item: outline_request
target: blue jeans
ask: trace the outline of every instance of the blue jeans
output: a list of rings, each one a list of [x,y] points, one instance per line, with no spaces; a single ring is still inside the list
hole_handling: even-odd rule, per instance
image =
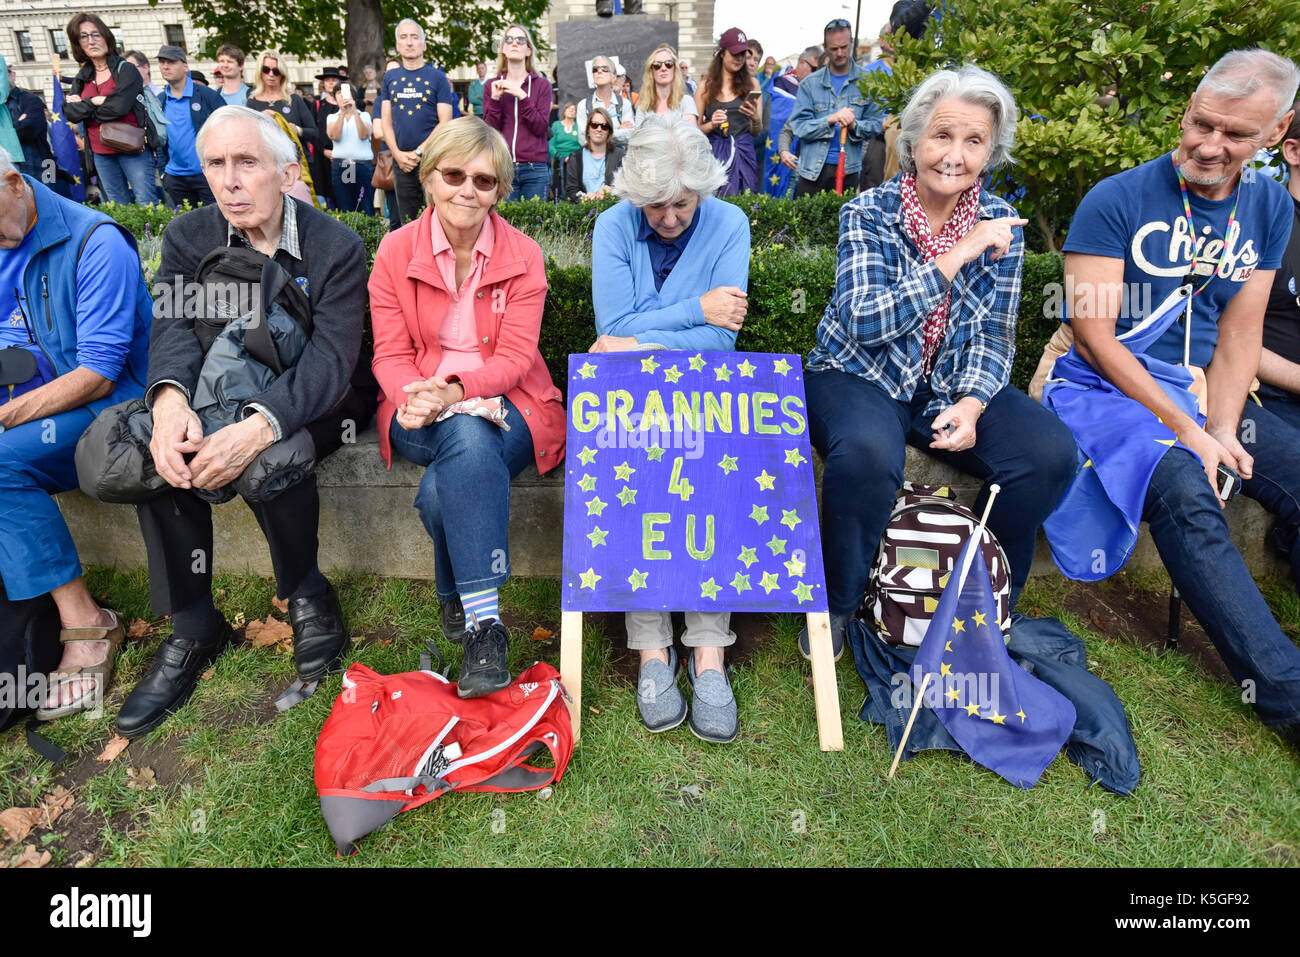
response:
[[[862,377],[839,371],[807,373],[805,380],[812,443],[825,460],[821,525],[830,613],[850,616],[861,605],[874,556],[904,478],[905,444],[910,444],[949,465],[1002,487],[989,516],[989,526],[1005,551],[1009,565],[1013,608],[1032,564],[1038,528],[1067,490],[1076,470],[1076,446],[1072,435],[1059,419],[1017,389],[1007,385],[995,395],[978,421],[976,446],[960,452],[930,450],[932,416],[922,414],[933,394],[923,382],[909,402],[897,400]],[[975,512],[980,515],[987,497],[987,484],[976,500]]]
[[[357,211],[369,215],[374,213],[373,207],[371,179],[374,173],[374,163],[366,161],[335,160],[331,161],[331,180],[336,207],[342,211]]]
[[[1294,428],[1300,429],[1300,396],[1278,387],[1262,384],[1257,393],[1263,407]],[[1246,407],[1250,408],[1251,402]]]
[[[1207,633],[1236,682],[1253,682],[1254,706],[1264,724],[1278,726],[1300,722],[1300,650],[1282,633],[1236,547],[1232,544],[1224,514],[1198,460],[1184,449],[1171,448],[1159,462],[1148,488],[1143,517],[1176,589]],[[1296,447],[1270,451],[1284,426],[1277,418],[1255,408],[1256,443],[1246,447],[1256,458],[1252,498],[1270,497],[1269,485],[1277,483],[1294,489],[1299,478]]]
[[[136,203],[149,205],[159,201],[155,179],[154,156],[147,149],[139,154],[133,155],[115,153],[111,154],[95,154],[94,159],[96,173],[108,201],[128,205]]]
[[[1265,387],[1259,392],[1265,407],[1248,400],[1242,415],[1239,436],[1247,452],[1254,457],[1253,477],[1243,485],[1243,493],[1256,500],[1278,520],[1270,537],[1274,545],[1287,550],[1293,580],[1300,590],[1300,405],[1284,399],[1266,398]]]
[[[511,193],[507,201],[535,198],[545,200],[550,179],[549,164],[544,162],[516,162],[514,168],[514,176]]]
[[[458,414],[418,430],[405,431],[394,418],[389,433],[394,449],[406,459],[426,468],[414,504],[434,544],[436,589],[441,601],[462,593],[500,587],[509,577],[508,523],[511,479],[534,461],[534,449],[528,424],[507,398],[509,432],[477,416]]]

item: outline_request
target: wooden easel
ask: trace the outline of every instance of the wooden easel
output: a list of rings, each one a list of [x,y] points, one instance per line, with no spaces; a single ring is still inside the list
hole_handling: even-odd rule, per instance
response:
[[[809,632],[815,702],[820,747],[822,751],[843,751],[843,737],[828,612],[807,613],[806,619]],[[570,699],[568,704],[575,743],[580,739],[582,712],[582,611],[563,611],[561,618],[561,678]]]

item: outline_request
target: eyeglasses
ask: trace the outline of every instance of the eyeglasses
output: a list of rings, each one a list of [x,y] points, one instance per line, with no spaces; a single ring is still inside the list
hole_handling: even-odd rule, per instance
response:
[[[673,69],[676,65],[675,61],[671,60],[665,61],[653,61],[650,65],[652,70],[667,69]]]
[[[78,34],[80,40],[83,41],[98,40],[103,38],[99,32],[88,32]]]
[[[464,170],[456,169],[443,169],[435,167],[446,184],[454,188],[463,185],[468,175]],[[473,174],[470,178],[475,189],[482,192],[487,192],[496,190],[498,186],[498,177],[486,174]]]
[[[611,67],[604,65],[598,65],[592,67],[592,72],[595,73],[600,72],[611,73],[613,72]]]
[[[608,124],[592,122],[588,124],[588,130],[599,130],[607,132],[611,131],[612,127]]]
[[[524,36],[508,35],[503,38],[503,45],[528,45],[528,39]]]
[[[829,22],[824,29],[824,33],[846,29],[852,29],[852,24],[846,19],[840,17]]]
[[[277,67],[263,65],[261,69],[262,74],[271,75],[282,75],[280,69]]]

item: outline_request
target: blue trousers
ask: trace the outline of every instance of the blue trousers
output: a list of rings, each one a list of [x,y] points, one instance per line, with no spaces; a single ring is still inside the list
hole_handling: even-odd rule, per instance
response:
[[[374,213],[371,180],[374,174],[374,162],[346,160],[333,160],[330,165],[332,185],[336,208],[342,211],[355,211],[370,215]]]
[[[923,383],[909,401],[900,401],[860,376],[833,370],[807,373],[805,380],[812,443],[825,460],[821,525],[830,613],[850,616],[862,603],[872,561],[904,477],[906,443],[966,473],[1002,487],[990,513],[989,526],[1007,554],[1014,605],[1032,564],[1038,528],[1063,496],[1076,470],[1076,446],[1072,435],[1058,418],[1015,388],[1007,386],[995,395],[977,424],[976,446],[960,452],[930,450],[932,416],[922,412],[933,396]],[[980,515],[987,497],[987,484],[977,499],[975,511]]]
[[[529,426],[513,404],[507,398],[509,432],[477,416],[458,414],[418,430],[405,431],[394,418],[389,433],[394,449],[406,459],[426,468],[414,504],[435,546],[435,574],[437,594],[444,601],[462,593],[500,587],[509,577],[508,519],[512,478],[535,459]]]
[[[108,201],[121,204],[153,204],[159,201],[155,178],[155,162],[152,153],[147,149],[139,154],[95,154],[94,159],[96,173]]]
[[[9,597],[14,600],[34,598],[72,581],[82,574],[75,545],[60,511],[51,495],[78,487],[74,456],[77,441],[95,417],[84,407],[20,425],[0,433],[0,578]]]
[[[516,162],[514,168],[514,176],[511,193],[507,201],[513,201],[534,198],[545,200],[550,179],[549,167],[547,162]]]

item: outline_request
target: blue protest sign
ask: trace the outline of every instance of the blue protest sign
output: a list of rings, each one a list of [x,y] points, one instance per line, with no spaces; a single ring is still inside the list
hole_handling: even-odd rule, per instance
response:
[[[568,386],[569,407],[565,469],[565,525],[563,567],[563,606],[566,611],[683,610],[826,612],[827,606],[800,357],[757,353],[655,351],[570,355]]]

